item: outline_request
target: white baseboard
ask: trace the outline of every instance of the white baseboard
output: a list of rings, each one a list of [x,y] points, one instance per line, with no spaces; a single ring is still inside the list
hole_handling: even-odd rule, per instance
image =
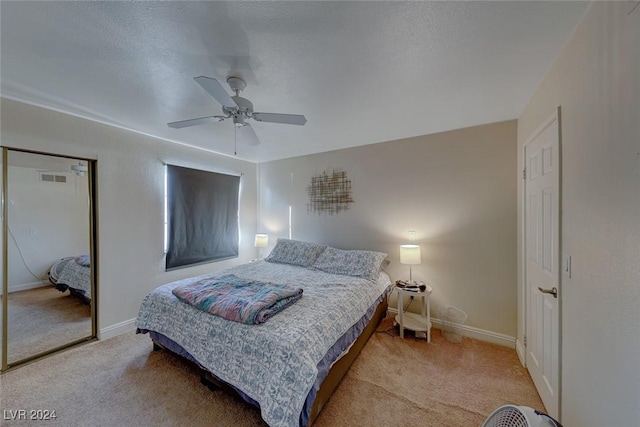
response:
[[[41,281],[37,281],[26,283],[16,285],[12,285],[8,287],[8,291],[9,293],[27,290],[34,289],[51,285],[50,282],[44,281],[45,280]]]
[[[524,346],[522,345],[522,341],[518,340],[516,340],[516,351],[519,359],[523,367],[526,367],[526,363],[525,350]]]
[[[516,348],[516,338],[511,336],[491,331],[481,329],[465,325],[461,325],[460,328],[462,335],[468,337],[514,349]],[[438,329],[442,329],[442,323],[441,319],[431,317],[431,322],[432,326]],[[397,308],[388,307],[388,312],[390,313],[397,314]]]
[[[521,360],[520,351],[517,347],[518,342],[515,337],[495,332],[485,330],[465,325],[460,325],[462,335],[482,341],[492,343],[511,348],[516,349]],[[117,336],[121,334],[135,331],[136,328],[135,323],[136,319],[134,318],[100,329],[98,333],[98,339],[103,340]],[[431,318],[432,326],[440,330],[442,326],[442,319]],[[397,310],[391,307],[387,309],[389,313],[397,314]]]
[[[105,340],[126,333],[133,332],[136,328],[135,323],[136,319],[134,318],[100,329],[98,333],[98,340]]]

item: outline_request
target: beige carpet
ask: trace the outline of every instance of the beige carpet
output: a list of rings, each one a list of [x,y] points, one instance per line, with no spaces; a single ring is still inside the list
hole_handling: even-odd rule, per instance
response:
[[[375,425],[398,426],[480,426],[490,413],[499,406],[509,403],[528,406],[545,410],[528,372],[521,365],[514,350],[467,338],[460,344],[450,343],[442,337],[439,330],[432,329],[432,344],[427,344],[424,339],[407,338],[403,340],[398,337],[397,329],[392,329],[392,336],[378,333],[371,338],[323,412],[324,420],[332,421],[317,423],[324,426],[339,425],[368,426]],[[388,329],[392,323],[391,319],[385,319],[378,330]]]
[[[52,285],[34,289],[9,293],[8,304],[8,361],[13,362],[24,358],[91,335],[91,308],[78,297],[70,295],[68,291],[63,293],[57,290]]]
[[[99,425],[138,426],[263,426],[258,410],[246,404],[240,399],[220,391],[212,392],[200,384],[197,372],[179,359],[165,351],[153,352],[149,336],[127,334],[106,341],[91,343],[4,374],[0,377],[1,407],[5,409],[47,409],[56,411],[57,418],[46,425],[83,426]],[[374,334],[314,424],[319,427],[354,426],[479,426],[495,408],[507,403],[543,408],[529,376],[519,363],[513,350],[465,338],[461,344],[449,343],[442,338],[438,330],[433,330],[432,344],[410,337],[403,340],[384,333]],[[3,425],[28,425],[29,422],[3,421]],[[392,324],[387,318],[378,329],[384,330]]]

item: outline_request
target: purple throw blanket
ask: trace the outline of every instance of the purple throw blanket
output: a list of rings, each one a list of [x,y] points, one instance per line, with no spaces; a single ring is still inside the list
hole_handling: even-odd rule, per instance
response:
[[[247,324],[258,324],[263,323],[271,317],[295,302],[302,297],[303,289],[294,286],[264,282],[248,279],[243,279],[231,274],[216,278],[206,278],[193,283],[179,286],[173,289],[172,293],[183,302],[190,304],[202,310],[230,320]]]

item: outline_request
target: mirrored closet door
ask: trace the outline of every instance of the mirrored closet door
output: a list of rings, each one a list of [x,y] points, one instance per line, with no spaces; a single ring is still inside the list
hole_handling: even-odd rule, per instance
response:
[[[3,273],[2,304],[2,371],[21,364],[95,338],[96,278],[93,161],[14,149],[3,148],[2,176],[3,180],[2,207]]]

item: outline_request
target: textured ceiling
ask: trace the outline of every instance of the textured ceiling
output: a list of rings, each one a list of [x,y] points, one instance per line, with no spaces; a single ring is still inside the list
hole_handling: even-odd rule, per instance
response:
[[[262,144],[252,147],[238,140],[237,157],[259,162],[415,136],[503,120],[517,118],[587,7],[587,2],[479,2],[4,2],[0,3],[1,31],[1,95],[186,144],[230,155],[234,152],[234,125],[228,121],[181,129],[169,129],[165,123],[221,113],[221,106],[192,79],[203,74],[223,82],[231,75],[243,78],[248,84],[242,95],[252,101],[256,111],[304,114],[309,122],[303,127],[279,124],[251,122]]]

